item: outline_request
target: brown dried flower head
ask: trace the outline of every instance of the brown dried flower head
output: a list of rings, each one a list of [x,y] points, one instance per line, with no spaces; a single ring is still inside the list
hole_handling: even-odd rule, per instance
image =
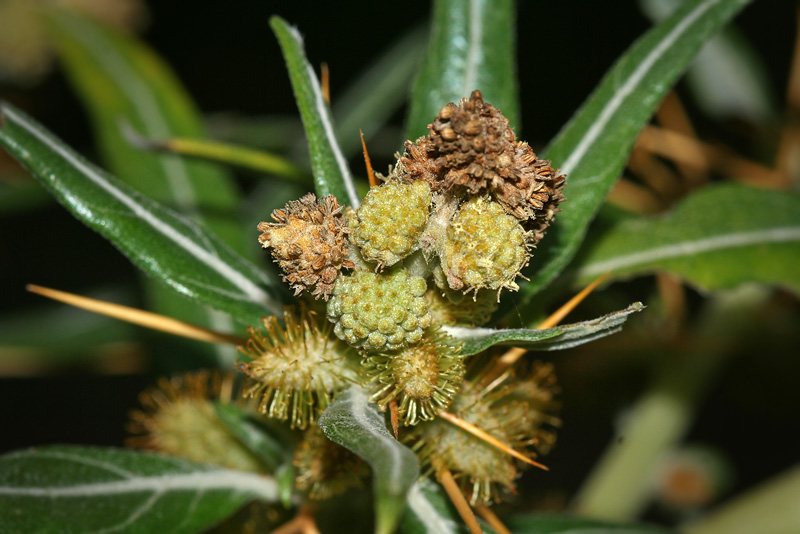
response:
[[[433,151],[433,146],[428,137],[421,137],[415,142],[407,140],[404,145],[405,151],[403,155],[395,154],[398,158],[396,167],[393,173],[394,177],[404,182],[409,183],[421,179],[429,183],[432,191],[437,192],[441,190],[443,185],[440,176],[441,168],[435,164],[434,160],[430,155]]]
[[[328,299],[342,267],[354,268],[353,262],[347,258],[348,252],[348,241],[346,224],[342,215],[343,207],[339,205],[335,197],[330,196],[317,200],[314,194],[309,193],[297,201],[290,201],[284,209],[274,210],[271,216],[275,222],[262,222],[257,226],[260,232],[259,241],[264,248],[272,248],[273,259],[279,264],[284,273],[283,278],[294,290],[296,296],[304,290],[311,290],[314,297]]]
[[[564,197],[562,191],[565,184],[566,176],[553,169],[548,161],[539,159],[527,143],[519,141],[515,144],[513,172],[511,179],[500,183],[493,184],[492,192],[496,200],[503,206],[506,211],[519,219],[527,222],[526,227],[533,229],[540,227],[542,232],[547,228]],[[538,242],[541,236],[534,239],[534,243]]]
[[[456,185],[464,185],[470,194],[475,195],[487,190],[495,183],[511,178],[513,173],[515,135],[507,120],[498,109],[483,101],[480,91],[474,91],[469,99],[463,98],[458,106],[452,103],[443,107],[431,125],[429,137],[432,146],[435,165],[443,169],[444,186],[448,189]]]
[[[518,141],[507,120],[498,109],[484,101],[480,91],[474,91],[469,99],[463,98],[458,105],[451,103],[443,107],[429,128],[430,134],[414,142],[406,141],[405,154],[399,158],[394,174],[397,179],[406,182],[422,179],[429,182],[433,191],[444,192],[460,188],[471,196],[488,193],[510,214],[522,221],[526,230],[532,230],[532,245],[540,240],[564,197],[562,191],[566,176],[553,169],[548,161],[539,159],[527,143]]]

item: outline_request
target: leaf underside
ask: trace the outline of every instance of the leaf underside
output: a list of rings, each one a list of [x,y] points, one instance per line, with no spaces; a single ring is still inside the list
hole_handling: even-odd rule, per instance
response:
[[[530,350],[547,351],[562,350],[584,344],[618,332],[630,314],[644,310],[644,305],[638,302],[622,310],[605,315],[595,319],[542,330],[528,329],[498,329],[453,327],[447,326],[442,329],[449,335],[463,342],[462,354],[469,356],[481,352],[494,345],[512,345]]]
[[[419,475],[419,461],[414,453],[395,439],[386,428],[385,418],[374,404],[370,404],[366,392],[354,385],[338,397],[320,416],[319,425],[328,438],[350,450],[369,464],[373,471],[374,488],[376,505],[376,533],[381,534],[389,534],[394,531],[405,505],[407,493]]]

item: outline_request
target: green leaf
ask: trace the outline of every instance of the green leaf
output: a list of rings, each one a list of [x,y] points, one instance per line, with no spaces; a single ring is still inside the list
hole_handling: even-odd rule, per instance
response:
[[[613,225],[597,237],[578,260],[577,281],[583,283],[606,271],[619,278],[627,278],[660,270],[675,273],[701,289],[708,290],[730,288],[742,283],[752,281],[780,285],[800,294],[800,273],[795,262],[800,255],[800,193],[759,189],[737,184],[727,184],[707,187],[686,198],[670,212],[660,216],[623,220]]]
[[[112,173],[141,193],[204,225],[240,254],[252,252],[255,247],[246,247],[242,227],[238,219],[240,196],[231,177],[217,166],[170,155],[148,153],[130,143],[123,131],[132,129],[147,137],[160,139],[177,136],[200,137],[204,135],[199,115],[190,98],[168,66],[147,46],[133,37],[106,27],[89,18],[62,10],[52,13],[50,32],[69,79],[88,111],[103,157]],[[183,298],[160,285],[148,287],[150,307],[160,313],[220,331],[229,331],[234,327],[230,317]],[[186,341],[190,351],[211,356],[225,367],[231,366],[236,357],[233,348]],[[255,232],[251,229],[250,238],[255,239]]]
[[[323,97],[319,82],[312,67],[306,58],[302,38],[298,30],[279,17],[273,16],[270,20],[270,25],[278,38],[288,69],[294,93],[305,129],[318,196],[335,195],[340,203],[358,207],[360,200],[355,188],[351,174],[334,134],[334,128],[329,107]]]
[[[132,451],[68,446],[54,446],[9,453],[0,458],[0,498],[7,513],[3,513],[2,529],[7,532],[68,533],[113,532],[147,532],[194,533],[207,528],[223,519],[254,498],[274,503],[278,497],[274,479],[249,473],[222,469],[190,463],[176,458]]]
[[[145,150],[159,151],[206,160],[212,162],[240,167],[260,173],[306,184],[311,184],[311,177],[302,171],[299,167],[289,160],[275,153],[241,146],[203,139],[182,137],[174,137],[167,139],[149,139],[142,137],[135,133],[129,133],[129,141]]]
[[[584,238],[588,226],[608,192],[619,176],[637,136],[663,97],[701,47],[750,0],[704,0],[685,2],[674,14],[649,31],[626,52],[609,71],[591,96],[545,151],[546,158],[568,175],[563,210],[557,216],[553,227],[541,244],[530,274],[531,281],[521,287],[522,304],[529,302],[533,295],[555,278],[575,255]]]
[[[476,89],[481,91],[485,100],[501,110],[509,120],[512,127],[519,127],[519,100],[516,78],[514,2],[510,0],[488,1],[453,0],[438,0],[434,3],[432,31],[427,53],[413,88],[406,130],[406,137],[413,140],[427,133],[426,126],[433,120],[444,105],[468,97]]]
[[[168,66],[143,43],[128,35],[107,28],[86,17],[62,11],[52,18],[51,34],[69,79],[88,111],[104,158],[113,174],[145,195],[203,223],[238,252],[244,253],[241,227],[235,217],[241,200],[232,178],[217,166],[168,155],[145,152],[131,144],[124,134],[122,124],[149,139],[165,139],[173,137],[204,137],[200,116],[190,98]]]
[[[619,332],[630,314],[644,310],[644,305],[638,302],[624,309],[595,319],[542,330],[528,329],[506,329],[472,328],[447,326],[443,328],[447,334],[463,342],[462,355],[474,355],[494,345],[512,345],[538,351],[565,350]]]
[[[636,524],[622,524],[571,517],[539,514],[523,514],[504,519],[506,526],[516,534],[667,534],[670,530],[655,526]]]
[[[698,105],[705,113],[718,120],[726,120],[734,117],[742,118],[754,123],[761,123],[777,119],[778,113],[774,95],[778,94],[771,85],[769,76],[760,57],[745,35],[730,25],[706,43],[689,66],[686,73],[686,83]],[[665,18],[681,4],[679,0],[640,0],[641,9],[650,20],[659,21]]]
[[[263,315],[281,310],[276,296],[279,291],[263,271],[242,258],[204,228],[145,197],[85,160],[27,116],[9,104],[0,106],[0,143],[30,171],[60,202],[78,218],[112,242],[138,266],[179,293],[229,313],[244,324],[256,324]]]
[[[269,428],[252,418],[251,414],[230,403],[222,403],[218,402],[213,405],[219,418],[230,431],[246,448],[261,460],[271,473],[277,472],[278,468],[292,459],[292,451],[283,438]]]
[[[405,506],[406,496],[419,474],[419,461],[414,453],[395,439],[386,428],[385,417],[378,411],[376,406],[369,403],[367,394],[359,387],[355,386],[347,390],[328,407],[319,418],[319,426],[328,438],[351,451],[363,459],[371,466],[373,473],[376,508],[376,534],[391,534],[394,530]]]

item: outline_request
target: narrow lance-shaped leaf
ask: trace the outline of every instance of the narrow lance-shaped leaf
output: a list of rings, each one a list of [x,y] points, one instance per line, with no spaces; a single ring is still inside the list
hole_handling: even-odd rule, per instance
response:
[[[763,190],[735,184],[708,187],[688,197],[670,212],[661,216],[623,220],[604,231],[579,258],[576,274],[579,282],[591,279],[599,273],[611,271],[615,277],[624,278],[665,270],[677,274],[696,286],[706,290],[730,288],[747,281],[776,284],[800,293],[800,271],[795,262],[800,255],[800,196],[795,192]]]
[[[557,215],[554,227],[543,241],[530,270],[531,282],[521,288],[524,303],[562,271],[578,250],[588,226],[622,169],[636,138],[664,95],[684,70],[702,44],[710,38],[746,4],[749,0],[703,0],[685,2],[674,14],[648,32],[625,53],[609,71],[592,95],[546,149],[545,156],[568,175],[563,210]]]
[[[85,160],[27,116],[9,104],[0,106],[0,144],[22,163],[59,201],[79,219],[108,239],[138,266],[179,293],[229,313],[245,324],[256,324],[261,316],[281,310],[276,296],[280,290],[256,267],[239,256],[206,229],[145,197]]]
[[[208,528],[234,512],[238,508],[254,498],[274,503],[278,497],[277,486],[273,478],[196,464],[170,457],[133,451],[69,446],[54,446],[9,453],[0,458],[0,508],[10,513],[2,513],[2,530],[9,532],[66,533],[133,532],[163,532],[191,534]]]
[[[398,442],[387,430],[384,416],[378,411],[375,405],[369,403],[367,394],[355,385],[345,392],[323,412],[319,420],[319,426],[328,438],[350,450],[368,463],[373,471],[376,511],[376,534],[391,534],[395,528],[405,505],[407,493],[419,475],[419,461],[412,451]]]
[[[515,62],[515,30],[514,3],[510,0],[490,1],[460,0],[437,0],[434,4],[431,36],[425,60],[421,67],[413,89],[406,131],[407,138],[412,140],[427,133],[426,127],[438,113],[442,106],[469,96],[476,89],[481,91],[486,101],[500,109],[509,120],[512,127],[519,127],[519,109]]]
[[[164,139],[177,136],[190,137],[204,137],[199,115],[189,96],[166,64],[143,43],[130,36],[107,28],[86,17],[62,11],[52,18],[51,35],[70,81],[89,112],[103,157],[113,174],[145,195],[203,223],[237,251],[245,253],[241,228],[234,216],[241,201],[232,179],[217,166],[173,156],[146,152],[132,145],[125,136],[123,125],[150,139]]]
[[[304,172],[290,160],[278,154],[258,149],[254,149],[239,145],[230,144],[204,139],[181,137],[174,137],[167,139],[147,138],[140,136],[137,132],[127,131],[129,142],[143,150],[149,150],[163,152],[232,166],[236,166],[263,174],[301,183],[312,184],[311,175]]]
[[[506,329],[472,328],[447,326],[443,328],[447,334],[463,342],[462,355],[474,355],[494,345],[512,345],[530,350],[547,351],[568,349],[619,332],[630,314],[643,310],[644,306],[639,301],[624,309],[595,319],[542,330],[528,329]]]
[[[334,128],[329,107],[323,97],[319,81],[305,55],[302,37],[298,30],[279,17],[275,16],[270,19],[270,24],[278,39],[286,62],[294,93],[305,129],[318,196],[335,195],[342,205],[348,204],[355,208],[360,202],[351,174],[334,134]]]
[[[733,26],[728,26],[706,43],[691,63],[686,73],[686,82],[693,98],[701,109],[711,117],[722,120],[738,116],[756,124],[777,119],[778,111],[774,96],[778,93],[772,85],[763,61],[745,35]],[[680,4],[680,0],[639,0],[640,9],[650,20],[657,22],[669,16]]]
[[[122,126],[149,137],[162,139],[177,136],[203,137],[199,115],[191,100],[167,65],[143,43],[130,36],[106,27],[87,17],[62,11],[53,14],[49,28],[66,73],[90,115],[94,131],[104,159],[117,177],[143,194],[170,207],[205,226],[242,255],[255,249],[245,246],[245,233],[236,217],[240,199],[231,177],[216,166],[179,157],[145,152],[125,139]],[[181,297],[160,284],[152,283],[147,287],[153,311],[220,331],[229,331],[234,328],[230,316]],[[233,347],[191,343],[191,350],[199,357],[206,353],[224,366],[231,366],[236,356]],[[250,237],[255,236],[255,229],[250,227]]]

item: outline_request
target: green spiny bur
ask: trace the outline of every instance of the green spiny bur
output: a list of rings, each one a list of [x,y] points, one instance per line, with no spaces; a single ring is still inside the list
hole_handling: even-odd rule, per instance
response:
[[[427,288],[425,280],[419,277],[411,276],[403,269],[392,273],[381,274],[365,271],[356,271],[352,275],[340,277],[335,286],[327,308],[328,318],[335,323],[334,332],[339,338],[354,346],[371,350],[393,350],[421,341],[424,330],[432,323],[424,295]]]

